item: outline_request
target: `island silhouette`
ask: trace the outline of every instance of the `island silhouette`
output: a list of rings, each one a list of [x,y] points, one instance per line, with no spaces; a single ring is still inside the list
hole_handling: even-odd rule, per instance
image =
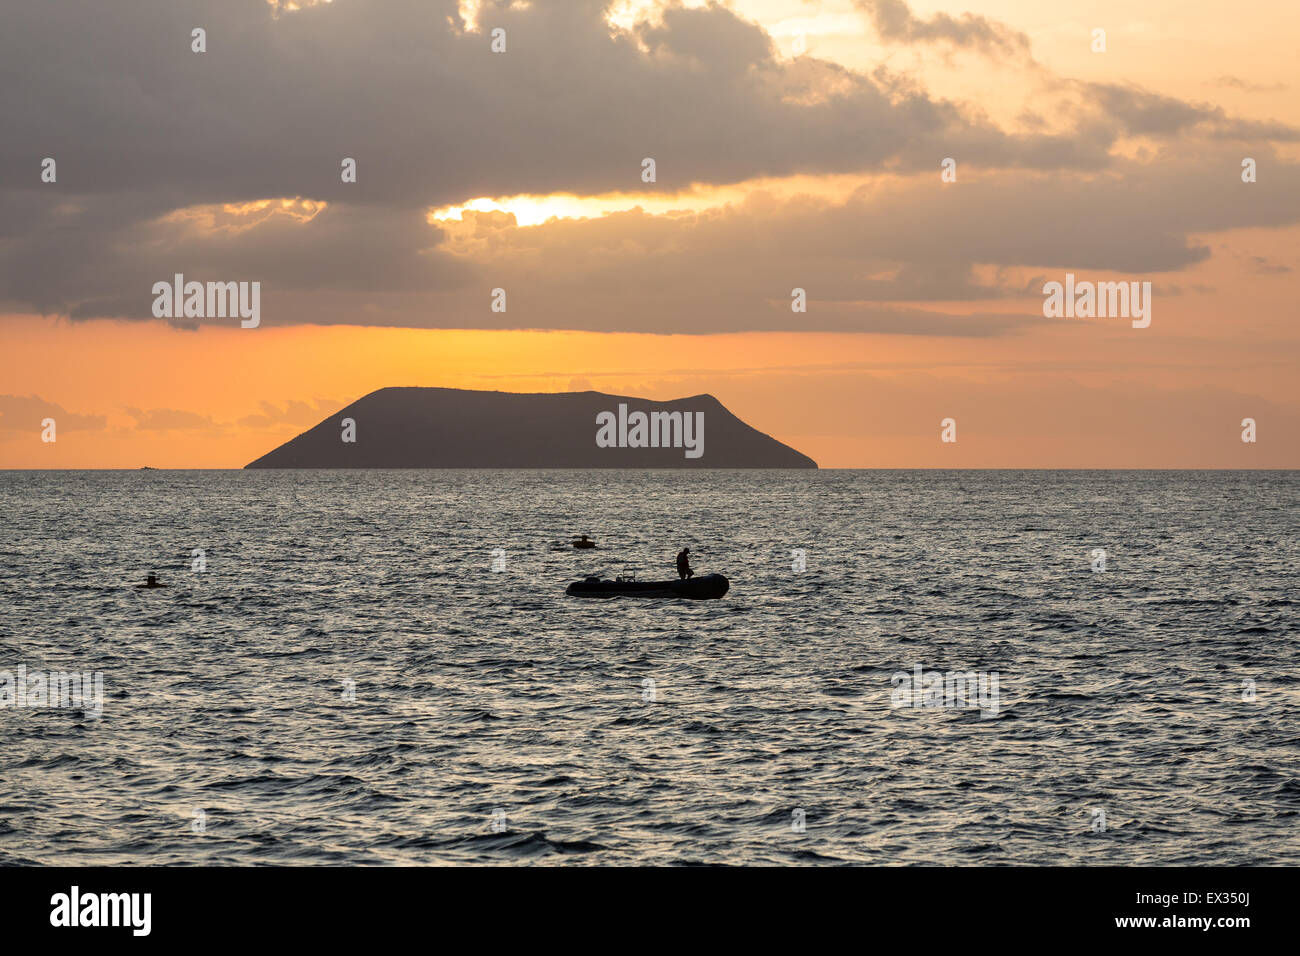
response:
[[[244,467],[259,468],[818,468],[812,459],[741,421],[712,396],[705,394],[663,402],[597,392],[523,393],[429,387],[386,387],[370,393]]]

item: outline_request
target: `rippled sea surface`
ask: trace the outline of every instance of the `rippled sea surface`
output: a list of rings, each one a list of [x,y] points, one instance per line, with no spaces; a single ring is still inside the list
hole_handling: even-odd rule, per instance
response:
[[[72,707],[0,708],[0,863],[127,864],[785,864],[1300,864],[1300,656],[1297,652],[1297,472],[806,472],[144,471],[0,473],[0,671],[103,672],[103,716]],[[580,600],[562,592],[578,576],[634,568],[642,579],[668,579],[683,545],[698,573],[724,572],[733,586],[722,601]],[[895,708],[893,676],[915,668],[998,674],[997,713],[957,708]],[[576,553],[566,540],[585,531],[600,549]],[[132,588],[152,570],[169,588]]]

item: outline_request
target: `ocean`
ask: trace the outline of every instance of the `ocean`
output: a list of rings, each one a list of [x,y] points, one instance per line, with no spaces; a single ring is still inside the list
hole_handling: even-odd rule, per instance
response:
[[[0,864],[842,864],[1297,865],[1300,858],[1300,655],[1297,651],[1297,472],[829,471],[174,471],[0,472]],[[566,598],[564,585],[589,573],[671,579],[682,546],[697,573],[725,573],[732,589],[721,601]],[[99,674],[100,700],[43,700],[32,674]],[[600,547],[576,552],[567,541],[585,532]],[[167,588],[135,588],[152,571]]]

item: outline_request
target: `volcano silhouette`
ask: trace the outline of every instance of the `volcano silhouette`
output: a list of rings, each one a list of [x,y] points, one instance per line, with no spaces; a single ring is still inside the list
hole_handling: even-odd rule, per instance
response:
[[[712,396],[706,394],[662,402],[590,391],[558,393],[515,393],[428,387],[388,387],[372,392],[244,467],[251,468],[818,468],[810,458],[741,421]],[[680,413],[679,419],[704,413],[699,457],[689,457],[680,443],[675,447],[599,447],[597,440],[599,413],[620,414],[620,404],[624,413]],[[355,441],[344,441],[346,419],[351,419]],[[661,435],[677,437],[677,433],[661,426]]]

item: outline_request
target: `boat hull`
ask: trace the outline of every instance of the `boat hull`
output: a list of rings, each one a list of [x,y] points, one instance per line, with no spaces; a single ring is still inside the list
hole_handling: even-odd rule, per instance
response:
[[[716,599],[723,597],[729,589],[729,580],[722,574],[709,574],[682,580],[654,582],[595,580],[590,579],[573,583],[568,586],[565,593],[570,596],[593,598],[630,597],[653,598]]]

